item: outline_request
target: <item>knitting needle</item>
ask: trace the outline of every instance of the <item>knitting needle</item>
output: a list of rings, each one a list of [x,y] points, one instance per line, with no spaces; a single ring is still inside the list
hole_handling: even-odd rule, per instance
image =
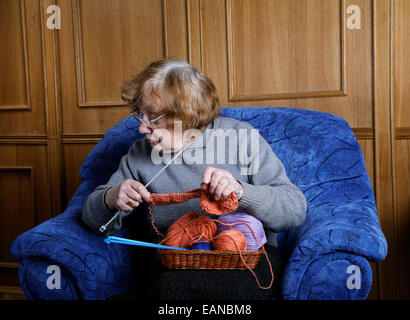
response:
[[[164,249],[181,250],[189,250],[185,248],[174,247],[162,245],[146,242],[128,239],[113,236],[109,236],[104,240],[107,244],[114,243],[128,245],[140,246],[154,248]]]
[[[154,176],[144,187],[147,188],[159,175],[159,174],[167,168],[175,158],[179,156],[188,146],[192,144],[192,142],[191,142],[181,149],[165,166],[156,174]],[[114,221],[122,211],[120,210],[118,210],[108,222],[100,227],[99,230],[101,233],[105,231],[108,225]]]

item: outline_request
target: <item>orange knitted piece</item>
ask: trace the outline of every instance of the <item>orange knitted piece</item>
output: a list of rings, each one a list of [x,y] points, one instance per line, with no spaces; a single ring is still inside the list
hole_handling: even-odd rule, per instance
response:
[[[176,203],[182,203],[194,198],[200,198],[200,207],[206,212],[212,214],[219,215],[229,213],[235,211],[238,207],[238,200],[234,191],[224,200],[220,200],[216,201],[211,199],[211,195],[207,191],[200,189],[194,189],[192,190],[180,193],[156,194],[151,194],[151,199],[150,197],[149,203],[154,205],[163,206]]]

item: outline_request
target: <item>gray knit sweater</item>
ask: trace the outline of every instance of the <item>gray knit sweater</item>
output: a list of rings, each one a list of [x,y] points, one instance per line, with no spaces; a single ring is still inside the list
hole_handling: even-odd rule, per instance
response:
[[[276,233],[296,227],[304,221],[307,207],[306,200],[300,189],[290,182],[283,165],[273,152],[270,146],[257,130],[248,123],[224,117],[218,117],[206,127],[202,134],[159,175],[147,188],[150,193],[177,193],[199,188],[205,168],[210,166],[227,170],[242,184],[244,192],[239,202],[239,209],[244,210],[261,221],[265,229],[265,233],[269,244],[277,246]],[[87,198],[84,203],[82,216],[83,222],[96,232],[102,234],[97,230],[112,217],[114,212],[106,207],[104,200],[105,193],[109,188],[120,184],[127,179],[134,179],[145,185],[177,152],[168,154],[153,153],[150,145],[145,138],[134,142],[128,153],[122,157],[118,170],[114,173],[106,184],[98,186]],[[153,206],[156,227],[164,234],[169,226],[188,211],[203,212],[199,205],[199,199],[192,199],[187,202],[165,206]],[[122,218],[138,209],[128,212],[122,212],[116,220],[107,227],[104,235],[114,234],[122,225]],[[155,238],[155,233],[152,227],[150,233]],[[150,220],[149,213],[146,218]]]

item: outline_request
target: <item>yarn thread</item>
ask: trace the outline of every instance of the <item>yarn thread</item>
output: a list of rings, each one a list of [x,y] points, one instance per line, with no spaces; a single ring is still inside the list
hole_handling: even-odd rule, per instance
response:
[[[260,289],[270,289],[273,283],[274,275],[270,261],[262,242],[256,235],[249,223],[243,221],[239,221],[234,223],[228,223],[207,217],[199,213],[191,211],[175,221],[169,228],[165,236],[161,233],[155,225],[155,221],[152,211],[152,204],[163,206],[170,204],[185,202],[194,198],[200,198],[200,206],[205,212],[217,215],[229,213],[237,209],[238,205],[238,201],[235,192],[232,192],[225,200],[213,201],[210,195],[207,191],[200,189],[194,189],[189,191],[180,193],[158,194],[151,194],[148,207],[148,211],[151,216],[151,223],[156,233],[164,239],[160,242],[170,246],[189,248],[194,243],[205,241],[215,243],[220,248],[227,244],[226,239],[230,239],[231,243],[229,249],[223,250],[231,250],[235,248],[238,252],[241,258],[243,263],[254,276]],[[249,228],[255,238],[261,245],[262,250],[268,262],[272,278],[269,286],[265,287],[261,286],[256,275],[246,262],[242,255],[241,251],[246,251],[246,237],[239,231],[231,227],[243,224]],[[217,229],[216,222],[232,228],[215,236]],[[238,232],[242,234],[242,240],[238,243],[238,236],[240,239]]]

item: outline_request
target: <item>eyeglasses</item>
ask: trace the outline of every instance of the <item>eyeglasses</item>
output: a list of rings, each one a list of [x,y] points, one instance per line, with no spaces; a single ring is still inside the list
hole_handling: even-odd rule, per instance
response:
[[[160,119],[166,115],[164,114],[163,114],[159,116],[154,119],[150,120],[147,121],[143,119],[143,114],[138,114],[135,112],[132,113],[132,114],[134,118],[143,123],[148,127],[155,130],[156,126],[155,122],[159,120]]]

